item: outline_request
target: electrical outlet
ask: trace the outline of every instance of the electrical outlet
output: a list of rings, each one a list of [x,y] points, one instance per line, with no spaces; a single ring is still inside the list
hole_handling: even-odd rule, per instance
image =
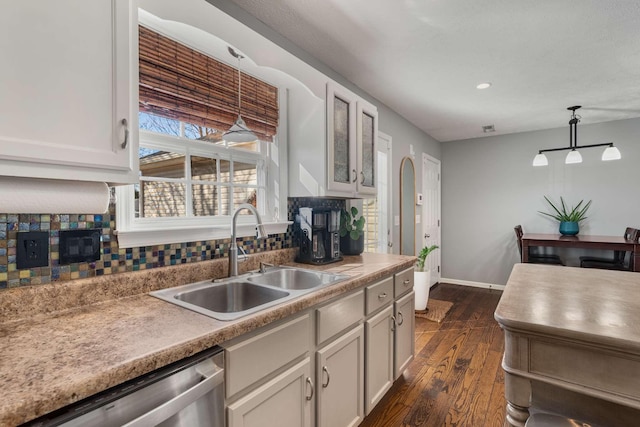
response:
[[[101,229],[90,229],[88,230],[76,230],[60,231],[59,236],[59,252],[61,265],[80,262],[92,262],[97,261],[100,257],[100,245]]]
[[[40,267],[45,267],[49,265],[49,233],[32,231],[33,232],[21,232],[17,234],[17,268],[22,269]]]

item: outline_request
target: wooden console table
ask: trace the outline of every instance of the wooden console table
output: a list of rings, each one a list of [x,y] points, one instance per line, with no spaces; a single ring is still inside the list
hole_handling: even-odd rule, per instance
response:
[[[528,263],[529,247],[535,246],[554,247],[575,248],[592,249],[631,251],[634,257],[633,271],[637,272],[640,271],[640,243],[636,241],[628,240],[621,236],[605,236],[587,235],[565,236],[558,234],[537,234],[525,233],[522,238],[522,263]]]
[[[636,426],[640,417],[640,275],[630,272],[626,272],[531,264],[516,264],[494,314],[505,334],[505,351],[502,365],[505,372],[505,394],[507,402],[505,426],[523,427],[532,410],[554,412],[598,426]]]

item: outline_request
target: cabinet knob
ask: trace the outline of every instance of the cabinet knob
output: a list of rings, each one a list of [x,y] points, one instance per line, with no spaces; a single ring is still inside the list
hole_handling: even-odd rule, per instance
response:
[[[382,300],[383,299],[387,297],[387,294],[388,293],[384,292],[380,294],[379,293],[378,298]]]
[[[323,380],[322,387],[324,388],[328,387],[328,386],[330,382],[330,374],[328,369],[326,365],[322,367],[322,370],[323,374],[326,373],[326,384]],[[323,376],[324,378],[324,375]]]
[[[365,180],[365,176],[363,171],[360,172],[361,176],[361,180],[360,184],[363,185],[364,185]]]
[[[397,329],[395,328],[396,322],[396,318],[395,316],[391,316],[391,320],[392,322],[391,327],[391,331],[395,331]]]
[[[121,119],[121,123],[124,127],[124,140],[121,144],[121,148],[124,149],[125,149],[128,143],[129,135],[128,123],[126,118]]]
[[[306,378],[306,382],[310,387],[310,393],[307,397],[306,395],[305,397],[307,401],[313,400],[312,399],[314,395],[314,385],[312,379],[309,377]]]
[[[352,182],[355,183],[357,179],[357,173],[356,169],[354,169],[352,170],[353,174],[353,178]]]
[[[409,279],[405,279],[403,282],[404,285],[407,285],[411,283],[411,280]]]
[[[398,320],[397,325],[400,326],[402,325],[404,321],[403,314],[400,312],[398,312]]]

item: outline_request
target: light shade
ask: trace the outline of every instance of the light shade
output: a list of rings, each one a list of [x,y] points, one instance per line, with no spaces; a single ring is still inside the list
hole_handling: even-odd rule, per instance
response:
[[[533,162],[533,166],[547,166],[548,164],[548,160],[544,153],[538,153],[534,158]]]
[[[611,147],[606,148],[603,153],[601,159],[602,161],[617,160],[621,159],[621,154],[619,150],[615,147],[613,146],[609,146]]]
[[[567,155],[565,160],[565,164],[571,164],[582,163],[582,157],[580,153],[577,150],[573,149]]]
[[[235,122],[228,131],[223,134],[223,139],[227,142],[251,142],[257,140],[257,136],[253,132],[249,130],[240,114]]]

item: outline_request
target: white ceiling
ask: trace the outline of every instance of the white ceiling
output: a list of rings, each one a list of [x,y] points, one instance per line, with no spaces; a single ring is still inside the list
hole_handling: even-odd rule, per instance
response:
[[[570,114],[566,107],[580,105],[581,124],[640,117],[640,0],[268,0],[231,0],[236,4],[440,141],[446,141],[567,126]],[[484,134],[481,126],[495,124],[495,133]],[[475,85],[489,81],[493,87],[479,91]]]

